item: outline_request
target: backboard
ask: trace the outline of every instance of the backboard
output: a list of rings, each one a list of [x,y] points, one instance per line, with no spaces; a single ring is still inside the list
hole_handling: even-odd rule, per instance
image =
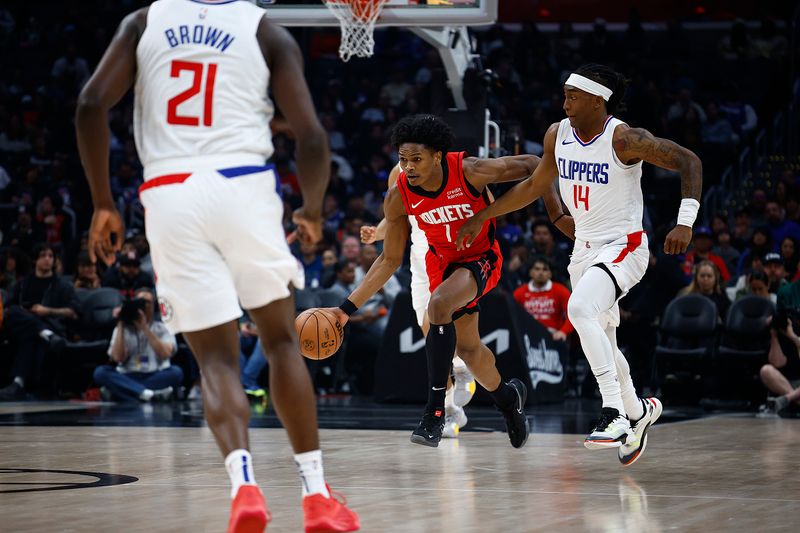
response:
[[[494,23],[497,18],[498,0],[388,0],[375,26],[404,26],[411,27],[464,26],[485,25]],[[277,23],[286,26],[338,26],[339,22],[321,0],[255,0],[256,5],[264,8],[271,19]]]

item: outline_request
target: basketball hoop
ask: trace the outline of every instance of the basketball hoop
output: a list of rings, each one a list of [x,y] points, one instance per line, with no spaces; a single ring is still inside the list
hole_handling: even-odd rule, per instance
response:
[[[353,56],[362,57],[369,57],[373,56],[374,40],[373,36],[374,27],[383,7],[389,0],[323,0],[325,4],[332,12],[339,21],[342,34],[339,54],[342,60],[346,62]]]

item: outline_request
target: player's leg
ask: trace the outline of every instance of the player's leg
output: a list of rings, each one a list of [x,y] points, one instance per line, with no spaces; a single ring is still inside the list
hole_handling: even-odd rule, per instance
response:
[[[632,464],[641,457],[646,448],[648,439],[648,430],[659,418],[663,409],[660,399],[654,397],[644,398],[639,398],[630,375],[630,367],[624,355],[617,345],[616,332],[616,327],[610,324],[606,326],[605,331],[615,353],[615,361],[621,390],[621,394],[631,426],[636,438],[629,443],[622,444],[618,449],[618,458],[623,465],[628,466]]]
[[[456,333],[457,338],[456,349],[478,382],[488,391],[494,402],[505,418],[507,429],[512,446],[518,448],[523,446],[527,440],[530,426],[524,413],[524,407],[527,395],[526,387],[519,379],[513,378],[504,384],[497,368],[494,353],[481,341],[478,326],[478,313],[463,315],[455,321]]]
[[[458,268],[437,286],[431,295],[427,312],[430,323],[429,330],[426,336],[426,353],[428,372],[428,399],[422,421],[412,435],[411,440],[416,443],[436,447],[441,439],[445,412],[444,408],[446,388],[452,362],[456,347],[456,333],[453,318],[455,311],[471,302],[477,295],[478,288],[476,280],[470,271],[463,268]]]
[[[579,281],[575,285],[568,304],[568,312],[569,318],[579,335],[582,347],[598,384],[603,400],[603,407],[598,423],[590,435],[586,437],[585,444],[587,448],[594,449],[609,447],[617,447],[631,435],[630,425],[626,415],[618,379],[615,356],[612,346],[601,324],[601,315],[612,308],[618,297],[616,286],[609,273],[596,265],[586,269]]]
[[[195,355],[203,377],[203,405],[205,417],[219,447],[225,457],[225,465],[231,480],[233,503],[228,529],[230,533],[263,531],[270,518],[263,496],[255,481],[252,458],[249,452],[249,405],[239,381],[238,344],[238,322],[234,320],[208,329],[184,333],[184,337]]]

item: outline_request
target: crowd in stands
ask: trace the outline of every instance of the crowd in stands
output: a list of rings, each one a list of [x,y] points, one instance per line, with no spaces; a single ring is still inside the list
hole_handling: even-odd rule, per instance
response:
[[[0,284],[6,305],[0,371],[3,398],[20,398],[42,380],[47,351],[57,351],[61,343],[76,339],[70,324],[79,319],[80,301],[90,292],[113,287],[124,297],[152,298],[155,283],[137,190],[143,177],[132,136],[132,99],[129,94],[109,115],[112,135],[110,165],[112,190],[128,231],[116,264],[108,268],[92,264],[85,249],[91,204],[76,150],[72,119],[77,97],[124,14],[147,2],[93,0],[46,11],[27,6],[0,7],[0,173]],[[725,166],[787,99],[789,46],[785,29],[767,17],[756,26],[737,21],[720,30],[691,31],[675,20],[664,32],[645,32],[635,12],[626,31],[614,33],[599,19],[591,32],[578,33],[566,22],[557,33],[543,33],[530,23],[511,29],[498,26],[476,33],[485,72],[468,72],[464,91],[470,105],[485,103],[504,131],[503,153],[538,153],[548,125],[563,118],[561,84],[572,69],[586,62],[606,63],[631,78],[623,119],[688,147],[702,156],[706,185],[717,184]],[[325,239],[317,246],[292,245],[311,289],[347,295],[380,253],[380,245],[361,245],[359,229],[380,221],[388,174],[398,158],[388,142],[388,131],[398,118],[416,112],[442,112],[452,104],[443,67],[435,51],[410,32],[394,29],[377,31],[375,57],[343,64],[337,57],[336,30],[293,29],[304,51],[308,80],[332,149],[329,189],[324,204]],[[633,373],[647,374],[659,318],[667,303],[683,292],[703,294],[716,303],[722,324],[733,301],[747,294],[767,298],[781,305],[783,291],[795,289],[800,278],[800,164],[787,164],[780,177],[753,192],[749,205],[735,213],[704,213],[709,225],[697,228],[691,251],[678,259],[661,254],[662,239],[674,222],[680,195],[678,174],[644,166],[645,226],[651,240],[651,265],[643,281],[621,304],[620,344],[632,360]],[[563,300],[570,284],[566,269],[571,245],[547,220],[543,207],[539,203],[501,218],[496,232],[506,258],[501,286],[550,328],[554,339],[573,342]],[[115,327],[108,354],[120,363],[115,346],[137,342],[144,359],[96,371],[93,377],[117,397],[157,398],[166,388],[197,383],[196,367],[185,363],[182,375],[168,369],[171,355],[182,343],[155,327],[156,344],[143,324],[159,324],[157,308],[128,337]],[[404,269],[350,321],[352,390],[370,391],[370,356],[376,352],[397,292],[408,287],[409,273]],[[276,122],[273,160],[280,175],[287,233],[292,229],[290,213],[300,202],[292,135]],[[242,321],[243,384],[249,390],[258,390],[258,376],[264,366],[252,324]],[[558,302],[553,308],[532,303],[536,296],[556,294]],[[785,397],[788,393],[782,385],[769,388]],[[772,369],[783,366],[770,351]]]

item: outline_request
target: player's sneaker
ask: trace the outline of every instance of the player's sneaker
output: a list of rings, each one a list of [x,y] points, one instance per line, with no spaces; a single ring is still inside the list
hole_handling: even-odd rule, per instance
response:
[[[468,404],[475,392],[476,388],[476,383],[474,377],[463,362],[458,357],[454,358],[453,371],[454,402],[456,406],[462,407]],[[461,361],[459,365],[458,361]]]
[[[454,406],[447,406],[445,409],[445,421],[442,436],[444,438],[457,438],[461,428],[465,426],[468,420],[468,418],[462,407]]]
[[[517,398],[511,409],[507,410],[499,409],[505,419],[507,431],[512,446],[516,448],[521,448],[526,443],[529,433],[529,422],[524,412],[524,408],[527,396],[527,389],[523,382],[516,378],[512,378],[507,384],[516,390]]]
[[[430,411],[426,409],[422,419],[418,426],[412,433],[411,442],[414,443],[432,447],[438,447],[443,431],[445,419],[443,409],[438,409]]]
[[[303,498],[304,525],[306,533],[333,533],[358,531],[360,527],[360,522],[358,514],[346,507],[346,499],[339,493],[331,490],[328,485],[329,492],[331,496],[327,498],[320,494],[309,495]]]
[[[620,461],[624,466],[628,466],[632,464],[640,458],[646,447],[648,435],[647,434],[649,427],[653,425],[661,415],[663,408],[662,403],[657,398],[651,397],[645,399],[641,399],[644,409],[644,413],[642,417],[632,425],[632,430],[635,434],[638,440],[634,443],[621,445],[618,450],[618,456]]]
[[[271,519],[271,515],[267,509],[266,503],[262,493],[258,486],[254,485],[242,485],[238,490],[236,496],[233,501],[231,514],[228,526],[227,533],[262,533]]]
[[[603,407],[599,418],[594,429],[585,439],[584,444],[586,448],[591,449],[615,448],[620,446],[624,443],[631,445],[638,445],[638,440],[631,428],[629,420],[625,417],[621,415],[617,409],[608,407]]]

